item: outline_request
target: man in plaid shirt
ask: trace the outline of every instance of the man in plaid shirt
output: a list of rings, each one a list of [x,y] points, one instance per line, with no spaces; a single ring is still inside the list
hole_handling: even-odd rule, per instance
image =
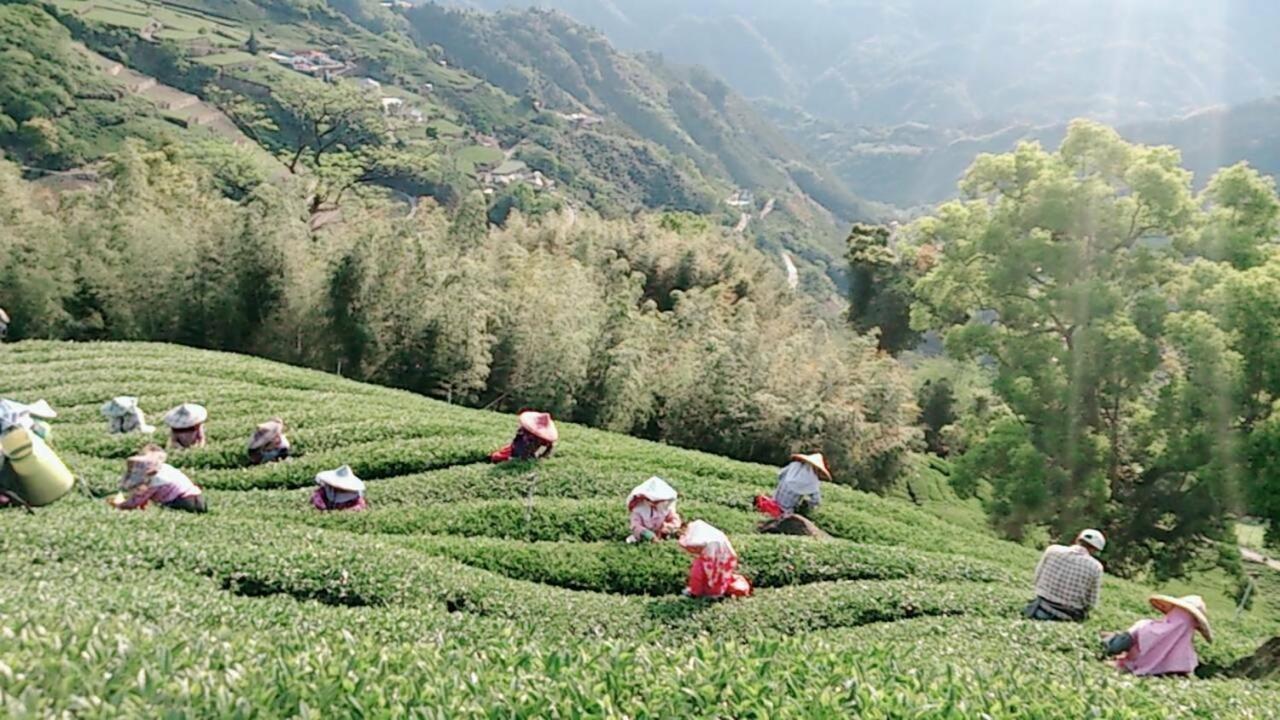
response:
[[[1088,529],[1081,532],[1070,546],[1052,545],[1045,551],[1035,571],[1035,589],[1037,597],[1024,610],[1026,617],[1037,620],[1084,621],[1090,610],[1098,605],[1103,573],[1102,564],[1094,557],[1105,548],[1105,538],[1099,530]]]

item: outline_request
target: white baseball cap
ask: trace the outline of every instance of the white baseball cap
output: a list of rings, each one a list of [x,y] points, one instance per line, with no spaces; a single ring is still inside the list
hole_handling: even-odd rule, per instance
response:
[[[1092,547],[1100,552],[1105,549],[1106,541],[1104,534],[1098,530],[1090,528],[1079,532],[1078,540]]]

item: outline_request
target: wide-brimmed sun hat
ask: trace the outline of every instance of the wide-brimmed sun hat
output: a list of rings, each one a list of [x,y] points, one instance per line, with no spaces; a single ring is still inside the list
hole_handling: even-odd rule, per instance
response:
[[[679,545],[686,550],[695,551],[715,543],[729,544],[728,538],[721,530],[702,520],[695,520],[688,525],[686,531],[679,537]]]
[[[155,445],[147,445],[137,454],[126,459],[126,471],[121,481],[122,488],[129,489],[136,487],[158,472],[167,459],[167,453],[161,448]]]
[[[652,502],[674,502],[678,496],[677,492],[664,479],[654,476],[632,490],[627,499],[627,509],[632,509],[637,501],[646,500]]]
[[[267,446],[283,435],[285,427],[282,419],[278,418],[273,418],[258,425],[250,439],[248,446],[250,450],[255,450]]]
[[[365,483],[357,477],[348,465],[344,465],[336,469],[318,473],[314,478],[317,485],[329,487],[342,492],[363,493],[365,489]]]
[[[46,400],[42,399],[24,406],[27,413],[33,417],[46,420],[51,419],[56,419],[58,416],[57,412],[52,408]]]
[[[172,409],[164,416],[163,421],[170,429],[182,430],[197,427],[208,420],[208,412],[206,408],[200,405],[192,403],[184,403]]]
[[[1193,595],[1178,597],[1157,594],[1150,597],[1149,602],[1156,609],[1165,614],[1176,608],[1182,609],[1189,613],[1194,618],[1198,630],[1208,642],[1212,642],[1212,629],[1207,614],[1207,608],[1201,596]]]
[[[558,441],[558,430],[550,414],[536,411],[525,411],[518,415],[520,427],[544,441],[552,443]]]
[[[828,481],[833,480],[822,453],[815,453],[813,454],[793,454],[790,460],[803,462],[813,467],[816,472],[825,477]]]
[[[1100,552],[1104,550],[1106,545],[1106,540],[1105,536],[1101,531],[1092,528],[1081,531],[1078,537],[1079,541],[1089,545]]]
[[[138,398],[131,396],[117,396],[104,404],[101,408],[101,413],[105,416],[111,418],[122,417],[132,412],[138,408]]]
[[[41,400],[29,405],[5,398],[0,398],[0,434],[12,427],[19,426],[28,427],[32,425],[31,418],[38,418],[44,420],[57,418],[57,414],[45,400]]]

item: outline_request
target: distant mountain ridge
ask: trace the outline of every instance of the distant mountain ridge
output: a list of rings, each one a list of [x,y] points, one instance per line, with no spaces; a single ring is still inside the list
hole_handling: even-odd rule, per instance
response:
[[[778,115],[803,142],[827,158],[832,167],[861,197],[905,208],[931,205],[955,196],[957,182],[978,154],[1010,151],[1020,140],[1035,140],[1048,147],[1056,147],[1066,132],[1066,122],[1044,125],[1016,125],[995,130],[980,128],[964,131],[909,123],[889,128],[843,128],[834,123]],[[1245,160],[1267,175],[1280,176],[1280,95],[1238,105],[1214,107],[1170,119],[1126,124],[1116,128],[1126,139],[1150,145],[1171,145],[1181,150],[1184,166],[1193,171],[1195,184],[1200,188],[1219,169]]]
[[[1055,122],[1084,114],[1113,123],[1163,118],[1216,104],[1245,102],[1280,91],[1280,54],[1273,53],[1275,28],[1280,27],[1280,4],[1263,0],[1030,0],[786,0],[473,0],[454,0],[458,4],[489,9],[533,4],[562,9],[579,21],[597,27],[623,48],[657,51],[673,61],[704,65],[746,96],[795,105],[820,118],[868,125],[894,125],[910,121],[949,126],[994,117],[1006,124]]]

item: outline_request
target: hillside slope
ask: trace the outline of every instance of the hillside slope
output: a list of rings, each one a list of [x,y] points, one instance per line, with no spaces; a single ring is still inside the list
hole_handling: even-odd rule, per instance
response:
[[[0,396],[48,400],[62,413],[55,427],[56,446],[94,495],[109,491],[141,437],[106,437],[97,406],[113,393],[137,393],[153,418],[180,400],[205,403],[211,411],[210,446],[172,459],[207,489],[211,514],[194,516],[160,510],[121,514],[80,493],[34,514],[0,513],[0,541],[7,567],[0,584],[0,700],[10,716],[86,713],[363,717],[400,715],[430,707],[440,717],[701,717],[705,716],[860,717],[1167,717],[1171,714],[1269,718],[1280,700],[1280,687],[1243,681],[1131,682],[1093,657],[1094,634],[1145,614],[1142,586],[1108,580],[1105,611],[1086,626],[1033,624],[1017,619],[1036,553],[946,523],[902,503],[828,485],[818,521],[837,538],[827,542],[754,535],[749,497],[771,485],[773,470],[566,425],[555,457],[539,465],[489,466],[485,453],[509,438],[513,418],[450,406],[403,393],[248,358],[158,345],[29,342],[0,346]],[[668,478],[682,493],[681,514],[711,521],[729,532],[759,590],[753,598],[712,604],[678,598],[687,561],[672,545],[627,547],[623,498],[631,487],[654,473]],[[370,512],[321,516],[306,504],[313,472],[347,462],[369,481]],[[280,465],[244,468],[243,443],[253,424],[277,412],[290,423],[298,457]],[[1247,613],[1237,620],[1216,607],[1219,638],[1206,659],[1219,662],[1247,654],[1270,630],[1267,617]]]
[[[760,193],[807,194],[845,222],[870,217],[878,211],[849,193],[842,182],[820,164],[805,156],[720,79],[703,69],[671,67],[656,55],[636,56],[618,52],[604,36],[561,13],[535,10],[507,11],[490,14],[457,11],[426,3],[407,13],[413,35],[421,45],[439,45],[450,59],[515,96],[528,98],[559,114],[584,113],[604,121],[602,130],[611,122],[681,158],[688,158],[705,176],[730,180],[734,185]]]
[[[1177,0],[1093,0],[1009,2],[1005,0],[793,0],[782,3],[769,0],[612,0],[537,0],[536,5],[558,8],[600,29],[623,48],[660,52],[677,62],[704,64],[744,95],[793,105],[830,120],[873,125],[912,122],[951,125],[992,118],[1006,122],[1047,123],[1085,114],[1114,123],[1165,117],[1215,104],[1248,101],[1274,92],[1280,79],[1280,63],[1272,49],[1278,6],[1264,0],[1224,0],[1213,3]],[[529,5],[528,0],[452,0],[465,5],[493,8]]]

